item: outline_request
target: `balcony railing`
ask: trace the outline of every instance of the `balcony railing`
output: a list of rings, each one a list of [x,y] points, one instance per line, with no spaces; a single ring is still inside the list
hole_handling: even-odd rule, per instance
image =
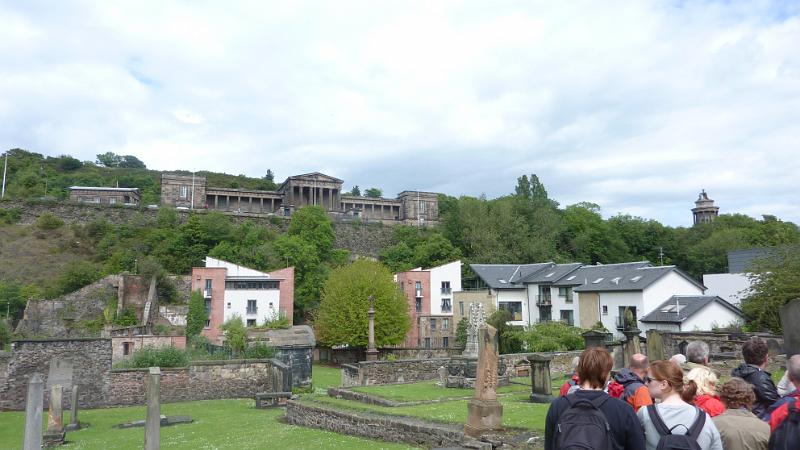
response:
[[[551,306],[552,304],[552,298],[549,296],[536,296],[536,305],[539,306]]]
[[[452,289],[450,288],[441,288],[441,294],[446,295],[450,295],[452,291]]]
[[[204,298],[212,298],[212,291],[209,289],[205,289],[203,292]]]
[[[248,307],[246,311],[246,314],[251,315],[257,314],[258,308],[256,307]]]

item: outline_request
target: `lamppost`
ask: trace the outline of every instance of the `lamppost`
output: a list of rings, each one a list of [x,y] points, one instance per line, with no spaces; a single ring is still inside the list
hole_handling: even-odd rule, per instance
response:
[[[8,151],[6,151],[5,154],[5,160],[3,173],[2,184],[2,191],[0,194],[0,199],[4,198],[6,181],[6,177],[8,158]]]
[[[368,312],[369,323],[368,328],[368,348],[366,353],[367,361],[377,361],[378,351],[375,346],[374,329],[374,315],[375,317],[374,303],[375,298],[372,294],[369,297],[370,306]]]

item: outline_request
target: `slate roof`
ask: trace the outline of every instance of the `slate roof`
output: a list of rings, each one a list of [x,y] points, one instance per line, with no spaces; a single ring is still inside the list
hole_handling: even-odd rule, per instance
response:
[[[582,267],[582,263],[570,263],[568,264],[556,264],[527,276],[520,281],[524,283],[538,284],[553,283],[559,280],[569,274]]]
[[[657,322],[666,323],[681,323],[710,304],[716,302],[729,309],[735,313],[743,317],[742,311],[718,296],[673,296],[660,305],[651,312],[639,319],[639,321],[649,323]]]
[[[525,264],[471,264],[470,267],[477,276],[488,286],[493,289],[523,289],[526,287],[520,281],[547,268],[555,266],[554,262],[545,262],[547,263]]]
[[[750,248],[730,251],[727,253],[728,269],[728,273],[744,273],[749,272],[755,260],[775,257],[778,253],[776,248]]]
[[[585,265],[574,271],[564,276],[553,284],[556,286],[576,286],[584,284],[585,282],[590,283],[598,278],[602,278],[611,279],[619,275],[613,275],[615,274],[627,272],[634,269],[651,266],[648,261],[641,261],[637,262],[600,265]]]
[[[685,278],[703,291],[705,291],[705,286],[699,283],[686,274],[681,271],[674,266],[643,266],[634,268],[628,267],[616,267],[608,268],[607,265],[605,270],[598,270],[590,274],[594,277],[584,277],[583,284],[574,288],[574,292],[597,292],[620,291],[639,291],[643,290],[667,274],[673,272],[677,273]]]

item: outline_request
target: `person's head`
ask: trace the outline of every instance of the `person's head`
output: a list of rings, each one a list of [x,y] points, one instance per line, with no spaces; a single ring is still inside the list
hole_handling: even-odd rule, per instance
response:
[[[646,376],[648,367],[648,360],[646,356],[642,354],[638,353],[631,356],[629,367],[630,371],[641,377]]]
[[[790,381],[796,386],[800,386],[800,354],[791,357],[787,363],[787,375]]]
[[[685,386],[682,395],[683,400],[692,403],[696,395],[717,395],[716,386],[718,379],[712,370],[704,367],[691,369],[684,379]]]
[[[674,354],[669,360],[679,365],[683,364],[687,361],[686,357],[682,354]]]
[[[768,347],[766,342],[757,337],[754,337],[743,344],[742,349],[742,353],[745,363],[757,366],[762,366],[766,365],[768,353]]]
[[[720,401],[729,409],[734,409],[745,408],[749,410],[756,399],[752,385],[740,378],[734,377],[723,384],[719,390]]]
[[[598,347],[584,350],[580,356],[577,368],[577,373],[582,384],[587,384],[593,389],[602,389],[605,385],[613,365],[613,359],[607,350]]]
[[[647,380],[647,386],[651,396],[658,399],[662,399],[673,393],[682,394],[684,388],[683,377],[683,371],[678,365],[670,361],[654,361],[649,368],[649,376]]]
[[[688,361],[693,363],[707,365],[709,360],[709,354],[710,352],[708,344],[702,341],[692,341],[687,345],[686,352],[686,358]]]
[[[573,358],[571,362],[572,373],[576,373],[580,358],[581,357],[577,356]]]

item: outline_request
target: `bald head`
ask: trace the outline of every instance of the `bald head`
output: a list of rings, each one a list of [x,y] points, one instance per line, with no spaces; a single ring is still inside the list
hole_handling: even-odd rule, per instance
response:
[[[642,376],[646,374],[648,369],[648,358],[642,354],[638,353],[631,356],[629,367],[630,370],[638,375]]]
[[[787,363],[787,367],[788,377],[791,382],[796,386],[800,386],[800,354],[791,357]]]

